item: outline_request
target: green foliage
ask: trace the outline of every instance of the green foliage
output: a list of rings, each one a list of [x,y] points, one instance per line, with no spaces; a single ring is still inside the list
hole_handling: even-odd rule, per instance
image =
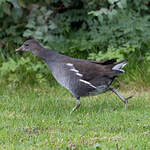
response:
[[[57,0],[38,0],[40,1],[33,0],[29,1],[21,0],[6,0],[8,1],[1,0],[0,3],[0,51],[0,66],[3,73],[3,78],[5,75],[7,80],[22,81],[20,77],[16,76],[12,69],[8,67],[8,72],[6,65],[17,65],[20,58],[22,62],[21,55],[17,55],[13,51],[27,39],[33,38],[37,40],[46,47],[74,57],[96,59],[96,60],[113,58],[114,56],[119,60],[132,56],[133,61],[144,59],[149,61],[150,57],[150,10],[149,8],[150,4],[150,0],[100,0],[102,1],[96,0]],[[22,67],[17,66],[15,71],[22,73],[22,77],[27,76],[31,77],[31,80],[36,81],[31,76],[28,69],[21,70],[21,68],[30,68],[30,63],[23,63]],[[37,61],[33,62],[31,69],[36,68]],[[41,63],[40,70],[43,70],[44,66]],[[13,75],[12,79],[7,78],[7,77]],[[38,72],[39,71],[34,71],[33,76]],[[29,59],[32,60],[31,54]],[[128,43],[128,46],[125,44]]]
[[[101,51],[100,51],[97,53],[90,53],[88,58],[92,60],[97,60],[95,61],[104,60],[113,59],[117,59],[117,61],[119,61],[123,60],[127,58],[130,58],[135,53],[137,48],[139,47],[135,46],[130,46],[129,44],[125,44],[124,46],[117,48],[111,47],[113,46],[109,47],[108,48],[105,52]]]
[[[52,11],[47,9],[45,8],[47,7],[41,7],[37,5],[33,5],[32,8],[31,13],[28,19],[28,24],[26,25],[27,31],[26,29],[23,35],[25,37],[29,37],[27,38],[31,37],[38,40],[42,40],[43,42],[48,41],[46,42],[51,42],[55,40],[56,39],[52,39],[54,38],[50,36],[52,36],[50,31],[55,29],[56,27],[56,26],[49,18],[52,13]]]
[[[46,81],[45,74],[49,74],[47,68],[46,70],[46,66],[40,61],[36,61],[36,59],[30,59],[30,57],[24,58],[22,57],[16,61],[14,59],[10,58],[9,59],[6,63],[5,61],[0,68],[0,76],[2,80],[1,82],[4,81],[8,83],[10,82],[19,83],[31,83],[44,82]]]
[[[116,47],[124,45],[126,43],[128,43],[132,45],[138,45],[139,49],[143,43],[148,42],[150,41],[150,25],[149,20],[150,16],[148,16],[142,17],[137,14],[121,10],[118,10],[117,15],[118,16],[114,16],[112,20],[107,19],[106,21],[101,22],[97,21],[97,25],[96,26],[93,24],[95,27],[95,31],[93,32],[92,28],[90,33],[89,31],[89,33],[93,43],[102,48],[105,49],[110,45]]]

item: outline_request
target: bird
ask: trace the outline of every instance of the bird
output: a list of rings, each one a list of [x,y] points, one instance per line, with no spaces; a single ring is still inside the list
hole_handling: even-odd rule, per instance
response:
[[[59,53],[53,50],[48,49],[43,47],[40,43],[33,39],[24,42],[22,46],[17,49],[16,48],[16,52],[21,51],[27,51],[32,53],[36,56],[40,58],[45,62],[52,73],[52,74],[57,81],[58,83],[71,92],[71,94],[75,97],[76,101],[76,106],[72,109],[71,113],[78,109],[80,106],[80,97],[90,96],[99,94],[107,91],[111,91],[117,95],[122,101],[125,105],[125,108],[128,108],[128,99],[132,97],[132,96],[125,98],[118,92],[115,88],[111,87],[111,85],[115,78],[119,75],[125,72],[122,68],[126,65],[127,61],[128,60],[124,60],[117,63],[115,59],[113,59],[102,61],[92,61],[83,59],[73,58]]]

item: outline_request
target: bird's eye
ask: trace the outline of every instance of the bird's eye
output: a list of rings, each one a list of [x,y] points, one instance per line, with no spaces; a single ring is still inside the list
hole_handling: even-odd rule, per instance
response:
[[[25,47],[28,47],[30,45],[27,43],[23,45],[27,46]]]

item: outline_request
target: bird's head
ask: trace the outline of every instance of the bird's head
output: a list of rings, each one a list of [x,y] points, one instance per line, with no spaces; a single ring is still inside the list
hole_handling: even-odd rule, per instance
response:
[[[25,41],[23,45],[17,49],[16,48],[16,52],[21,51],[27,51],[31,52],[35,54],[38,54],[40,50],[41,46],[42,47],[37,41],[33,40],[29,40]]]

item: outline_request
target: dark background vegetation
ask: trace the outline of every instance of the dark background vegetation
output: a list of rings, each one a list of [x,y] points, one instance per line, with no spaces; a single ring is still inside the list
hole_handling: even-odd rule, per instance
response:
[[[37,58],[31,54],[15,53],[15,49],[22,45],[25,40],[30,39],[34,39],[38,41],[44,46],[73,57],[96,60],[102,60],[115,58],[119,61],[128,58],[129,62],[126,68],[126,74],[122,78],[122,83],[128,83],[145,87],[150,86],[150,17],[150,0],[38,0],[32,0],[28,1],[24,0],[1,0],[0,3],[0,74],[1,82],[18,85],[25,83],[31,84],[54,80],[52,79],[46,66]]]

